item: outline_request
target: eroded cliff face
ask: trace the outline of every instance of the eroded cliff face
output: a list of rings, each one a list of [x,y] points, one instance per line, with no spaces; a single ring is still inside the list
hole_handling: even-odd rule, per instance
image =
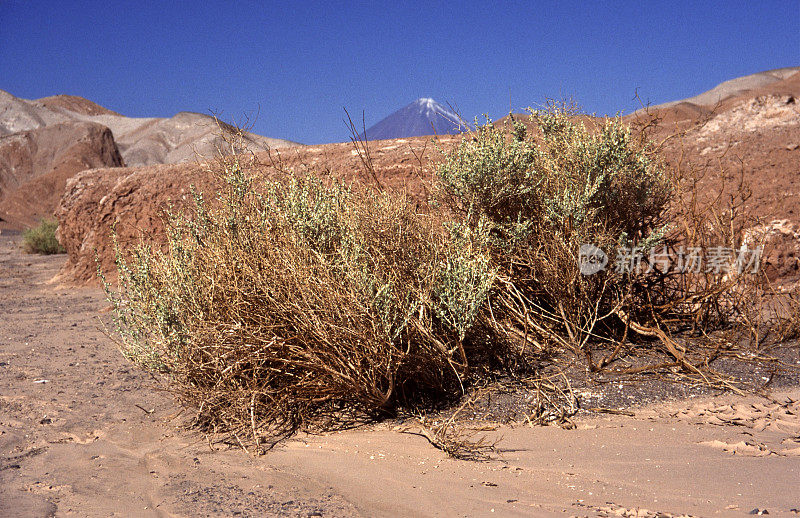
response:
[[[763,265],[771,278],[787,283],[800,282],[800,116],[800,72],[770,82],[737,89],[712,106],[681,102],[650,110],[661,122],[650,131],[657,141],[678,133],[677,137],[664,140],[664,155],[670,166],[703,171],[704,175],[699,184],[700,193],[709,199],[731,190],[742,177],[752,193],[743,208],[747,215],[758,217],[758,223],[748,230],[749,235],[767,236],[768,246]],[[114,268],[109,234],[114,223],[123,244],[138,238],[144,232],[156,237],[161,229],[160,212],[168,202],[179,204],[186,198],[192,182],[202,190],[213,192],[213,184],[198,164],[186,164],[128,169],[103,169],[84,172],[72,179],[57,210],[62,241],[69,253],[69,260],[62,272],[62,279],[80,282],[93,282],[96,269],[93,250],[98,250],[101,263],[109,272]],[[439,150],[445,150],[460,140],[461,136],[441,136],[435,146],[428,137],[375,141],[370,144],[378,180],[384,187],[402,189],[419,198],[427,196],[433,163],[441,156]],[[351,143],[286,148],[275,152],[257,154],[262,164],[256,171],[263,176],[277,175],[279,171],[297,172],[310,171],[370,184],[376,181],[364,168]],[[634,125],[642,121],[644,115],[638,112],[624,119]],[[584,123],[594,123],[591,117],[581,117]]]
[[[52,216],[66,185],[67,179],[79,172],[89,168],[106,167],[122,167],[123,160],[109,129],[99,124],[88,122],[66,122],[11,134],[0,138],[0,218],[5,226],[23,227],[35,224],[41,217]]]
[[[97,281],[96,249],[102,268],[113,275],[114,270],[111,230],[115,228],[119,240],[123,245],[135,242],[142,237],[158,240],[162,229],[161,215],[168,205],[179,207],[191,200],[190,190],[192,186],[211,199],[219,187],[203,164],[177,164],[127,168],[109,168],[84,171],[70,179],[56,212],[59,223],[59,239],[68,251],[68,260],[59,277],[63,282],[92,283]],[[311,172],[328,177],[374,185],[376,180],[364,168],[352,144],[341,144],[295,147],[275,152],[256,154],[259,164],[253,168],[253,173],[262,178],[284,178],[289,174]],[[378,141],[370,144],[377,179],[384,188],[402,190],[419,199],[427,195],[431,163],[440,154],[428,137]],[[444,150],[457,141],[458,137],[440,137],[437,145]]]

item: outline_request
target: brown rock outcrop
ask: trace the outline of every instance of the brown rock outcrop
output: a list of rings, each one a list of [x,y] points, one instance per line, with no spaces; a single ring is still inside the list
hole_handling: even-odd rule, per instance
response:
[[[32,225],[40,218],[52,215],[61,197],[68,178],[85,169],[100,167],[118,167],[124,164],[111,132],[107,127],[92,122],[67,122],[0,137],[0,218],[5,226],[22,227]]]
[[[95,169],[82,172],[70,179],[56,213],[59,223],[59,239],[68,251],[68,260],[60,275],[63,282],[96,283],[95,250],[104,271],[113,273],[113,249],[110,232],[115,228],[120,243],[130,244],[143,236],[157,236],[162,229],[161,215],[168,204],[179,206],[189,199],[190,185],[207,194],[215,191],[215,185],[199,164],[177,164],[118,169]],[[290,148],[278,152],[256,154],[262,165],[256,169],[258,175],[264,177],[283,176],[280,171],[300,173],[311,171],[350,181],[374,184],[375,180],[364,168],[352,145],[341,143]],[[413,138],[370,142],[370,148],[378,180],[384,188],[405,190],[413,196],[424,197],[426,169],[437,153],[428,136]],[[445,147],[456,141],[457,137],[439,137],[438,146]]]

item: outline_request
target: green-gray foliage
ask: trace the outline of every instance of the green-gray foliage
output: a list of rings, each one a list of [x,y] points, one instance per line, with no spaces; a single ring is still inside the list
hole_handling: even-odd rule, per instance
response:
[[[105,287],[114,306],[122,350],[126,356],[143,367],[168,374],[182,390],[185,398],[200,402],[229,398],[227,407],[240,409],[233,422],[248,422],[252,397],[262,410],[258,414],[268,428],[293,429],[332,402],[368,413],[434,392],[461,386],[468,366],[463,364],[463,347],[486,302],[493,276],[484,231],[457,224],[446,229],[437,216],[418,214],[412,201],[402,195],[370,191],[310,176],[289,178],[281,182],[261,181],[258,190],[236,161],[228,164],[221,176],[221,189],[211,202],[193,190],[193,204],[184,210],[170,209],[165,218],[165,245],[143,242],[126,250],[115,243],[120,288]],[[207,411],[221,411],[211,404]],[[206,414],[213,422],[220,417]]]
[[[38,226],[27,229],[23,232],[23,248],[27,253],[46,254],[44,255],[55,254],[61,254],[67,252],[64,248],[58,241],[56,237],[56,231],[58,227],[58,223],[55,219],[49,218],[45,218],[40,221]]]
[[[437,170],[442,193],[472,221],[485,217],[494,224],[504,239],[516,242],[535,233],[556,232],[564,236],[581,231],[581,238],[590,239],[592,232],[624,235],[635,242],[647,239],[658,224],[672,195],[672,190],[663,166],[653,158],[649,150],[634,140],[629,127],[617,119],[606,119],[595,132],[590,131],[570,113],[558,110],[531,111],[532,132],[520,121],[514,121],[511,135],[490,123],[480,127],[474,137],[462,140],[456,149],[446,155]]]
[[[503,281],[494,291],[495,305],[507,309],[513,331],[530,338],[532,328],[540,329],[539,344],[546,342],[579,345],[593,335],[596,322],[612,314],[619,301],[630,301],[630,292],[640,279],[618,274],[611,268],[591,276],[581,275],[578,252],[582,244],[594,244],[614,259],[618,245],[637,246],[648,250],[662,242],[666,231],[665,214],[673,195],[668,173],[645,143],[634,138],[629,127],[616,118],[599,121],[595,128],[587,128],[577,114],[568,109],[555,107],[531,112],[526,126],[520,119],[513,121],[511,131],[488,123],[460,142],[438,165],[439,196],[457,217],[473,229],[489,236],[493,262]]]

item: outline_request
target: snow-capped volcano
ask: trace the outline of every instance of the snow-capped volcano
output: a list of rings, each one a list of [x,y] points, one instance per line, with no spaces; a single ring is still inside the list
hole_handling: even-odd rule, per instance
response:
[[[388,116],[366,130],[366,139],[372,140],[388,139],[437,134],[455,134],[472,129],[452,111],[444,107],[431,98],[420,98]]]

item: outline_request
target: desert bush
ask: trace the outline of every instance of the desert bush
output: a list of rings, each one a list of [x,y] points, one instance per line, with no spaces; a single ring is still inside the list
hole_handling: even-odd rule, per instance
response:
[[[667,211],[674,191],[668,173],[646,145],[632,137],[631,130],[617,119],[607,119],[596,128],[586,128],[569,108],[557,107],[531,112],[529,127],[517,120],[510,133],[489,123],[480,127],[474,137],[465,139],[438,165],[439,195],[451,212],[474,228],[487,227],[491,238],[493,263],[497,265],[500,280],[492,296],[497,324],[537,348],[546,349],[555,344],[582,349],[590,338],[605,335],[597,328],[610,318],[618,320],[616,309],[639,308],[636,291],[637,273],[616,272],[611,264],[617,247],[637,247],[645,254],[665,240]],[[593,275],[582,275],[579,255],[582,245],[593,245],[611,255],[608,268]]]
[[[487,123],[444,154],[434,179],[435,199],[421,205],[401,193],[384,190],[376,176],[376,189],[313,176],[286,175],[276,180],[259,177],[245,155],[223,156],[209,169],[221,186],[211,199],[196,191],[189,206],[165,214],[166,243],[143,241],[129,249],[116,244],[117,290],[106,282],[125,356],[147,369],[166,374],[183,400],[198,408],[198,423],[209,429],[230,431],[241,445],[286,435],[302,427],[332,427],[409,408],[413,413],[459,396],[469,382],[489,369],[530,369],[536,360],[567,349],[586,356],[593,371],[611,363],[632,330],[643,341],[659,340],[672,362],[659,364],[699,372],[701,361],[690,362],[669,333],[688,328],[705,333],[747,316],[740,306],[748,297],[738,277],[664,269],[648,259],[648,253],[662,246],[673,259],[678,246],[707,246],[717,239],[736,247],[742,244],[740,228],[734,229],[735,210],[708,212],[685,200],[687,186],[662,163],[655,148],[615,118],[587,128],[570,109],[555,107],[531,113],[529,126],[516,122],[510,133]],[[608,267],[586,274],[580,253],[587,243],[608,254]],[[642,268],[615,269],[612,263],[619,249],[635,249],[644,255]],[[594,362],[593,350],[611,344],[613,352]]]
[[[567,349],[586,356],[590,370],[604,369],[621,350],[656,342],[670,359],[650,366],[637,367],[637,371],[677,367],[697,375],[704,382],[717,378],[699,373],[702,368],[708,372],[709,350],[715,355],[746,335],[763,339],[765,333],[758,314],[759,293],[766,293],[765,277],[737,271],[737,262],[748,254],[727,258],[718,271],[687,267],[685,250],[711,251],[724,248],[734,254],[759,244],[747,239],[746,228],[754,223],[743,211],[749,192],[742,179],[723,189],[717,198],[701,202],[700,171],[668,167],[644,127],[634,131],[615,117],[592,121],[580,116],[570,105],[551,105],[541,110],[532,110],[526,124],[517,119],[509,130],[486,123],[447,154],[437,168],[438,198],[451,216],[489,235],[489,254],[497,275],[487,305],[490,324],[498,334],[520,344],[519,350],[554,351]],[[680,346],[671,336],[688,331],[701,339]],[[594,260],[608,261],[604,268],[587,269],[587,250]],[[605,351],[599,360],[592,357],[598,351]],[[712,338],[711,333],[722,330],[726,333]]]
[[[27,253],[46,254],[44,255],[55,254],[61,254],[67,252],[64,248],[58,241],[56,237],[56,231],[58,227],[58,223],[55,219],[49,218],[45,218],[40,221],[38,226],[27,229],[23,232],[23,248]]]
[[[168,374],[184,399],[200,408],[200,420],[210,426],[221,425],[236,432],[246,428],[276,436],[332,419],[346,419],[392,412],[396,407],[424,404],[458,392],[470,364],[465,345],[495,276],[477,231],[455,225],[446,228],[435,214],[419,214],[405,195],[366,190],[308,176],[261,182],[258,187],[237,158],[221,164],[222,189],[210,203],[198,192],[190,209],[169,211],[165,220],[167,240],[162,248],[145,241],[127,251],[117,247],[119,291],[106,287],[115,307],[124,355],[143,367]]]

